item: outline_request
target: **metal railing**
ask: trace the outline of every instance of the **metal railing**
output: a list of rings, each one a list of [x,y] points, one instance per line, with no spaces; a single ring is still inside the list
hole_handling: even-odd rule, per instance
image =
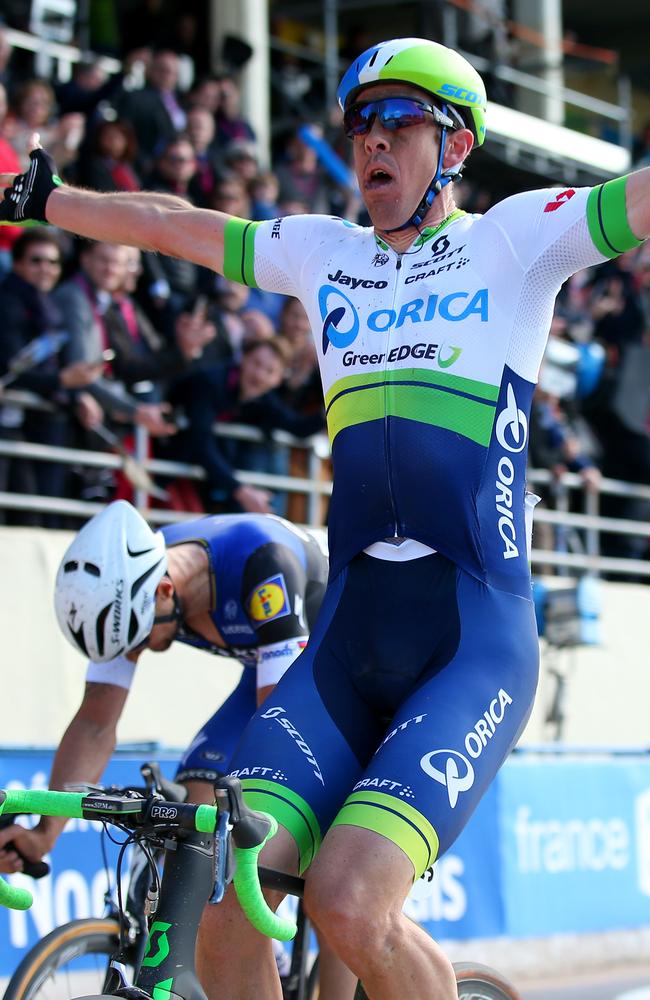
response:
[[[482,5],[454,0],[445,0],[442,4],[442,41],[447,45],[460,51],[479,71],[513,87],[516,93],[542,95],[586,112],[594,122],[604,119],[617,127],[619,145],[628,150],[632,149],[632,114],[630,81],[617,67],[597,55],[605,52],[589,46],[572,46],[584,58],[593,51],[594,65],[611,70],[615,100],[609,101],[576,90],[554,80],[547,81],[541,74],[516,68],[502,60],[497,60],[459,49],[459,35],[457,19],[460,10],[474,9],[478,17],[481,13]],[[325,51],[271,35],[270,44],[272,50],[299,60],[305,65],[312,67],[311,72],[315,79],[325,78],[325,89],[329,106],[333,105],[338,80],[348,64],[338,57],[335,47],[328,43],[337,26],[338,5],[336,0],[326,0],[322,9]],[[364,0],[358,0],[357,7],[370,9],[371,5]],[[529,39],[532,33],[521,26],[523,36]],[[543,68],[557,68],[562,65],[563,53],[559,52],[559,66]],[[394,0],[381,0],[381,5],[390,5]],[[486,24],[491,23],[491,17],[485,17]],[[298,106],[295,110],[304,113],[304,109]],[[348,11],[351,5],[349,0],[345,5]]]
[[[215,434],[235,440],[268,444],[272,448],[304,452],[306,471],[304,476],[279,475],[249,470],[236,470],[237,477],[242,483],[305,498],[305,517],[300,519],[306,526],[321,527],[325,521],[323,506],[332,491],[329,473],[329,446],[326,436],[322,434],[300,439],[278,429],[267,435],[252,427],[231,423],[215,425]],[[119,454],[72,447],[55,446],[25,441],[0,439],[0,456],[17,459],[56,462],[81,468],[119,470],[124,468],[124,460]],[[55,513],[88,518],[103,508],[103,504],[91,501],[48,497],[0,491],[0,508],[45,513]],[[200,484],[206,479],[205,469],[196,464],[149,457],[150,437],[144,428],[136,427],[133,457],[140,468],[153,477],[168,479],[183,478]],[[151,506],[151,498],[144,489],[135,487],[134,502],[153,523],[166,523],[187,518],[191,513]],[[51,412],[54,407],[34,394],[18,390],[6,390],[2,395],[2,405]]]
[[[553,567],[559,575],[590,573],[650,578],[650,560],[601,556],[601,537],[603,533],[626,535],[645,540],[650,552],[650,526],[649,522],[601,516],[602,497],[622,497],[650,502],[650,486],[604,478],[597,492],[586,490],[580,476],[567,472],[558,480],[546,469],[528,469],[527,480],[530,489],[539,486],[551,487],[546,498],[553,506],[535,508],[535,522],[553,526],[561,534],[562,544],[551,549],[532,548],[532,565]],[[303,476],[283,475],[240,470],[236,473],[240,482],[304,498],[304,514],[299,523],[312,527],[325,527],[327,519],[328,498],[331,492],[329,444],[324,434],[300,440],[282,431],[275,431],[269,436],[252,427],[234,424],[215,425],[215,433],[226,438],[255,442],[266,442],[273,448],[298,450],[304,454],[306,470]],[[0,439],[0,455],[37,461],[54,461],[76,466],[117,470],[123,467],[123,459],[117,454]],[[55,513],[87,518],[103,508],[104,504],[89,501],[0,492],[0,508],[45,513]],[[136,428],[134,458],[151,476],[171,480],[178,477],[200,483],[206,478],[203,468],[194,464],[148,457],[149,442],[146,430]],[[151,498],[143,489],[135,489],[134,502],[154,524],[168,523],[196,515],[192,512],[151,506]],[[7,405],[48,409],[48,405],[31,393],[7,390],[1,401]]]
[[[92,55],[102,69],[109,74],[115,74],[121,70],[122,65],[120,60],[107,56],[96,56],[73,45],[41,38],[34,34],[7,27],[3,31],[11,47],[35,53],[37,74],[43,76],[53,76],[56,82],[61,83],[67,82],[71,78],[73,66]]]
[[[602,497],[619,497],[650,502],[650,486],[607,478],[603,478],[597,491],[586,490],[580,475],[566,472],[558,480],[546,469],[529,469],[527,473],[528,486],[534,489],[536,485],[550,486],[553,508],[537,507],[533,518],[536,523],[549,524],[560,531],[563,540],[561,548],[541,549],[532,547],[532,564],[552,566],[562,575],[575,570],[579,572],[622,574],[650,578],[650,560],[601,556],[601,537],[603,533],[631,536],[646,539],[646,551],[650,552],[650,522],[608,517],[600,515]],[[581,507],[581,511],[570,510],[573,501],[573,507]]]

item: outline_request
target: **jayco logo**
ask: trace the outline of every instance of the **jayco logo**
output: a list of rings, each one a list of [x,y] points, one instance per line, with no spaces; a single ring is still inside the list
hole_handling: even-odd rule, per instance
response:
[[[447,322],[461,322],[471,317],[477,317],[482,324],[488,321],[489,309],[489,289],[483,288],[471,293],[464,291],[451,292],[443,296],[433,293],[427,299],[417,298],[405,303],[397,310],[390,308],[375,310],[368,315],[365,324],[370,331],[383,334],[392,328],[400,329],[407,321],[414,324],[431,322],[437,318]],[[325,354],[330,346],[344,350],[353,343],[360,331],[360,321],[357,309],[341,289],[332,285],[322,285],[318,292],[318,305],[323,322],[322,339],[322,349]],[[382,283],[376,282],[373,287],[378,287]]]
[[[359,278],[345,274],[339,269],[335,274],[328,274],[328,279],[335,283],[346,286],[350,286],[353,290],[359,287],[366,289],[374,288],[381,289],[386,288],[389,283],[385,280],[376,280]]]

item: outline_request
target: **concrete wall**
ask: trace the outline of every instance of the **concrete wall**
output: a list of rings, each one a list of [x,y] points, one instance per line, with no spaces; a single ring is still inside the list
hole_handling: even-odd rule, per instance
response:
[[[81,699],[85,672],[84,659],[72,649],[59,633],[52,606],[53,580],[62,555],[71,537],[70,533],[21,528],[0,528],[0,634],[2,638],[2,723],[0,745],[54,746]],[[568,672],[565,741],[572,744],[650,746],[650,724],[647,707],[650,701],[650,586],[603,583],[602,646],[561,654],[560,667]],[[119,731],[120,743],[151,741],[174,747],[185,747],[210,713],[232,691],[242,669],[234,662],[176,644],[165,654],[143,654]],[[552,689],[552,679],[543,667],[537,702],[522,742],[529,745],[550,739],[552,732],[543,720]]]

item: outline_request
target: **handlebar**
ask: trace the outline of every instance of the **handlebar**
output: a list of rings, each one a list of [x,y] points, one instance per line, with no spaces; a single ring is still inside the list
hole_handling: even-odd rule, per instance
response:
[[[50,790],[0,790],[0,814],[23,813],[104,821],[133,829],[137,828],[194,831],[215,834],[220,809],[229,813],[229,827],[235,846],[236,869],[234,875],[235,890],[242,909],[253,926],[263,934],[283,940],[291,940],[296,934],[295,924],[276,915],[268,906],[261,890],[257,865],[257,858],[264,845],[277,831],[277,823],[271,815],[247,809],[241,798],[241,790],[237,779],[227,778],[222,790],[216,790],[218,806],[188,804],[164,799],[157,794],[146,797],[121,794],[116,790],[106,794],[99,792],[70,792]],[[11,885],[0,877],[0,905],[15,909],[28,909],[33,901],[30,891]]]

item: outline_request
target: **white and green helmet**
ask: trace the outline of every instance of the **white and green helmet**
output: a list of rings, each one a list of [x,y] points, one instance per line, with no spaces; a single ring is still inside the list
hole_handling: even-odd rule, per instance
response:
[[[476,146],[484,142],[486,130],[485,125],[487,98],[484,84],[479,74],[465,58],[455,51],[441,44],[423,38],[401,38],[382,42],[368,49],[353,62],[341,80],[337,95],[340,106],[344,110],[351,104],[361,89],[382,82],[401,82],[410,84],[430,94],[446,104],[458,109],[475,136]]]

